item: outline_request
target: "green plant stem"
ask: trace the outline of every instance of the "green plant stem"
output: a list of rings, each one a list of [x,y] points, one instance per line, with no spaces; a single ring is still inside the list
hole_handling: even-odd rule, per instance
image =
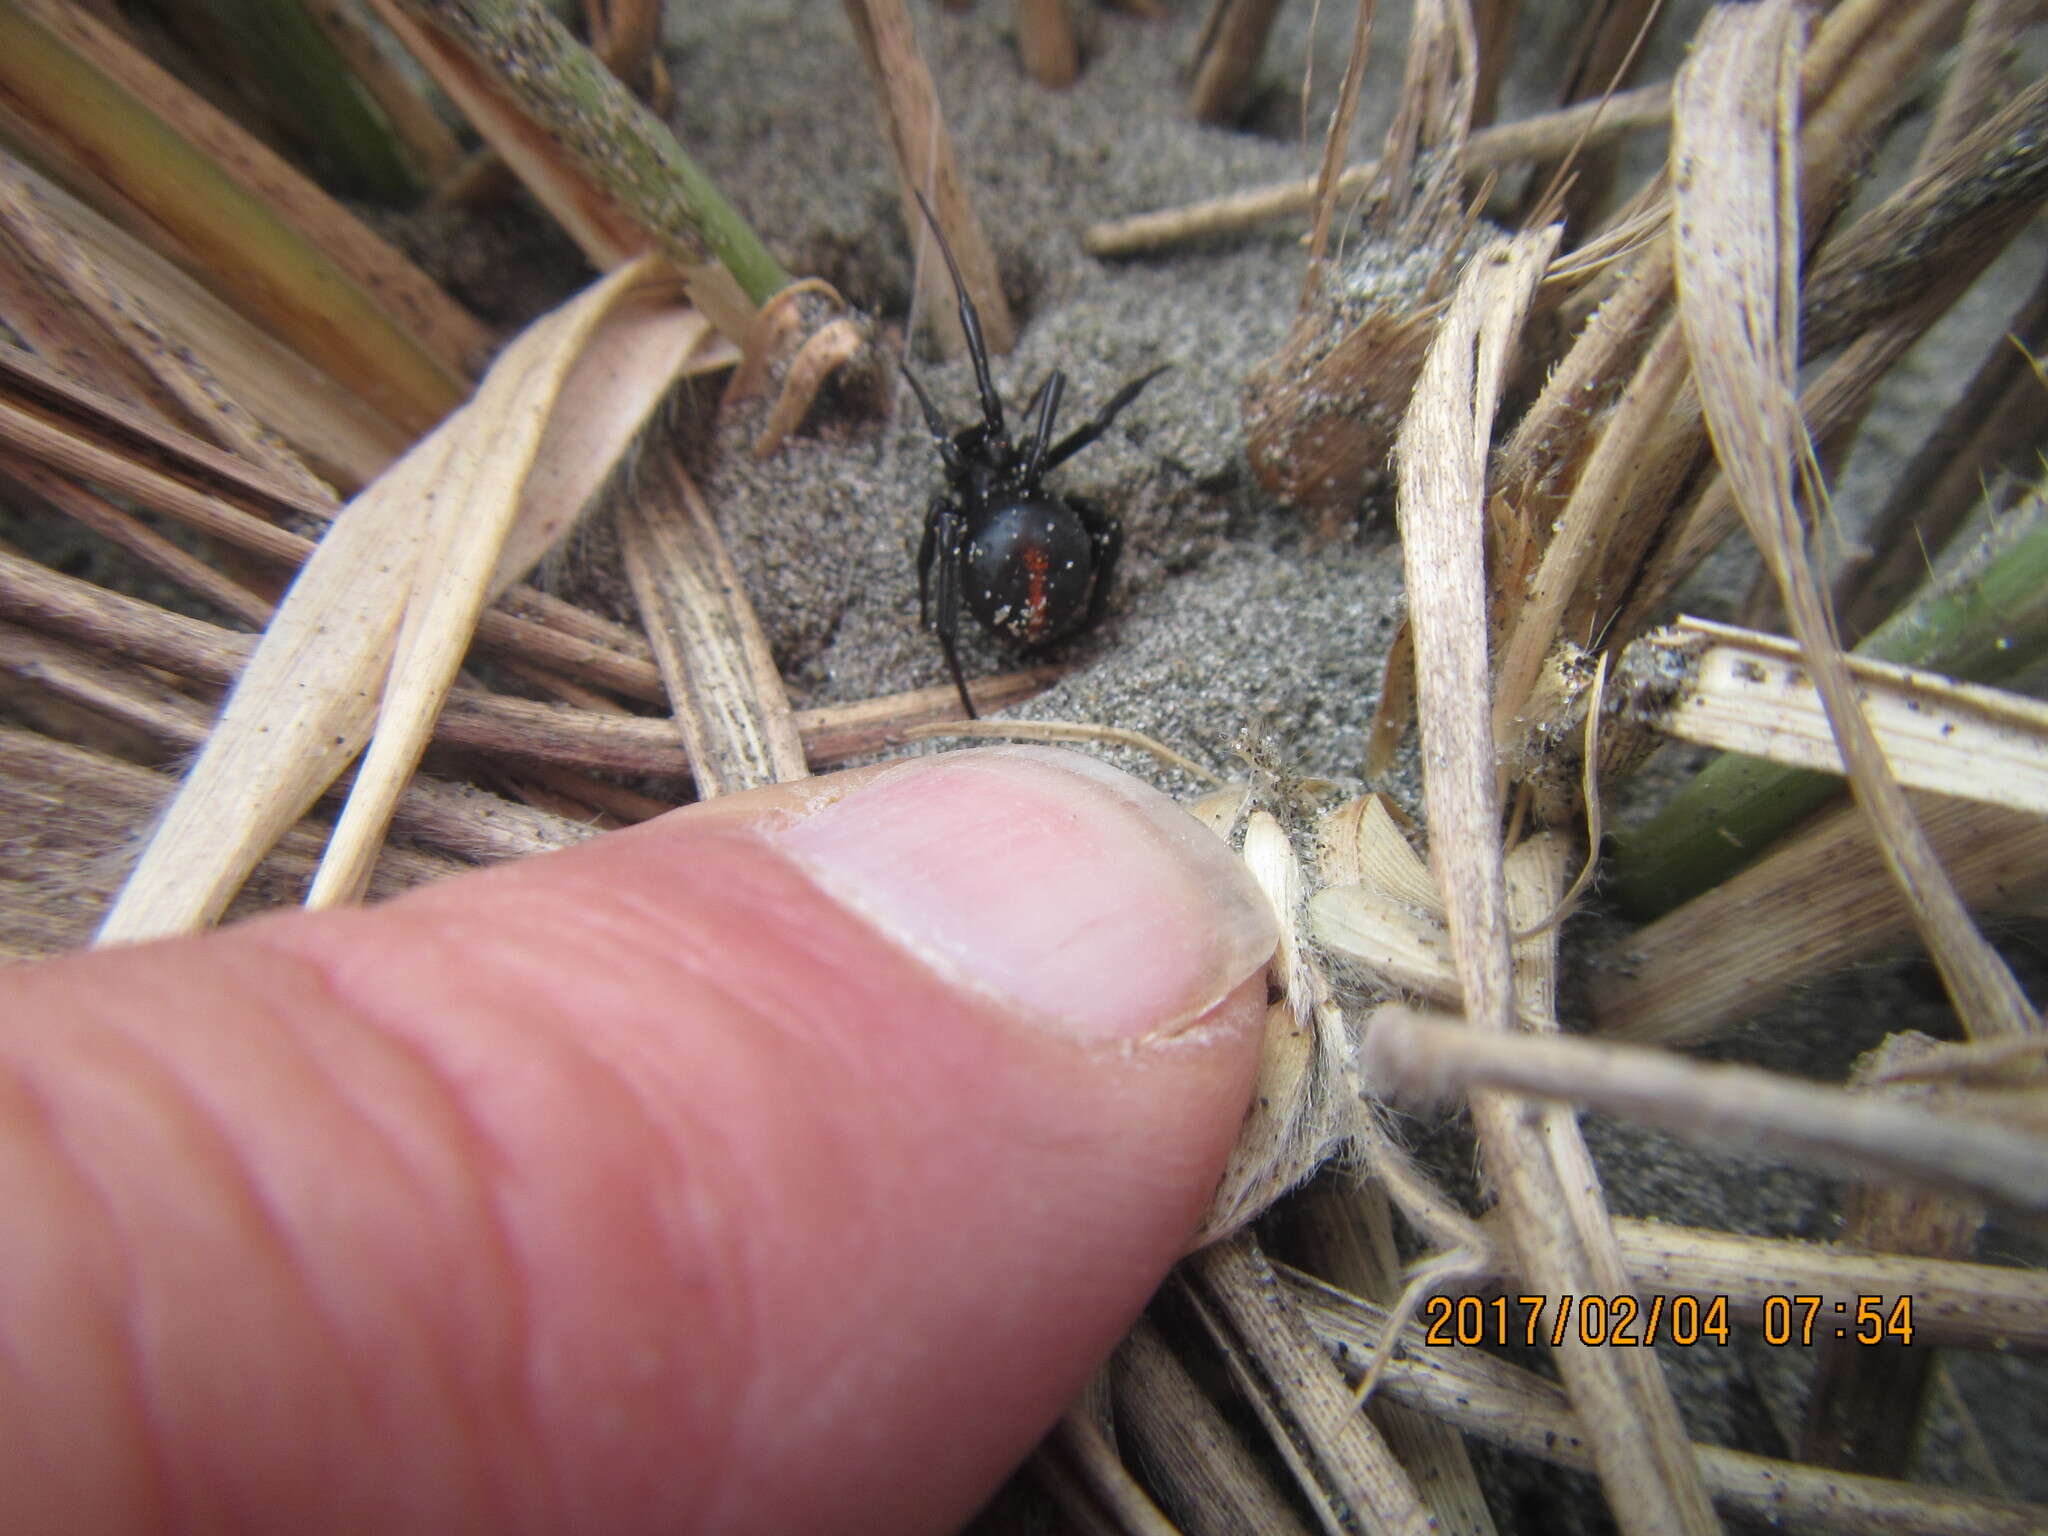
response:
[[[1617,837],[1602,890],[1621,911],[1641,921],[1658,916],[1724,880],[1798,822],[1844,790],[1842,778],[1726,752],[1709,763],[1647,823]],[[1856,654],[1991,684],[2015,674],[2048,653],[2048,510],[2038,489],[1963,566],[1924,587],[1920,595],[1855,649]]]
[[[462,398],[464,384],[439,364],[323,253],[305,241],[148,108],[11,0],[0,0],[0,100],[22,121],[50,137],[65,158],[91,165],[117,193],[139,207],[178,240],[182,258],[216,293],[261,322],[407,431],[423,433]]]
[[[790,276],[659,119],[536,0],[396,0],[403,10],[451,40],[513,98],[675,261],[688,267],[720,261],[756,306],[791,282]]]

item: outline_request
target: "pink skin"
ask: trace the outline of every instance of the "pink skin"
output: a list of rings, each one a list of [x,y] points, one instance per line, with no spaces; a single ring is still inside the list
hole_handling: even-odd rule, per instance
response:
[[[1072,1398],[1189,1238],[1237,1131],[1254,1066],[1271,921],[1151,804],[1053,753],[969,754],[681,814],[551,857],[438,885],[374,910],[267,919],[215,935],[0,970],[0,1529],[946,1531],[968,1514]],[[1053,976],[990,956],[994,985],[974,968],[974,869],[984,894],[1038,890],[1074,912],[1073,933],[1031,932]],[[1216,931],[1183,954],[1156,936],[1166,920]]]

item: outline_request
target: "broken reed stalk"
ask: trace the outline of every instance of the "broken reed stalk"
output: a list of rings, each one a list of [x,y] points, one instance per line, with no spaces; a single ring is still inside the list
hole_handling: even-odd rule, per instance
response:
[[[1637,917],[1653,917],[1710,888],[1843,789],[1840,778],[1726,754],[1706,764],[1642,826],[1618,834],[1603,889],[1614,902]],[[1939,578],[1852,653],[1852,670],[1864,657],[1972,680],[1997,679],[2029,666],[2048,650],[2048,513],[2037,492],[1966,560]],[[1659,674],[1664,648],[1640,642],[1623,654],[1623,675],[1661,717],[1675,679]],[[1939,765],[1926,787],[1943,789],[1949,771]]]
[[[987,347],[993,355],[1007,354],[1015,344],[1015,323],[1002,289],[994,256],[966,192],[938,103],[934,82],[922,56],[904,0],[845,0],[848,17],[877,93],[877,108],[897,174],[899,201],[916,259],[919,310],[949,356],[962,356],[967,345],[946,268],[915,198],[922,192],[931,206],[975,307]]]
[[[1639,718],[1672,736],[1792,767],[1842,774],[1844,760],[1801,648],[1780,637],[1687,618],[1646,643],[1670,654],[1644,663],[1658,698],[1642,710]],[[1846,661],[1875,740],[1902,785],[2048,815],[2048,704],[2013,693],[1956,682],[1945,675],[1851,657]]]
[[[701,799],[803,777],[809,773],[802,743],[770,648],[710,513],[673,452],[662,451],[637,476],[635,491],[620,517],[626,571],[666,683],[675,720],[695,770]]]
[[[1430,1019],[1395,1003],[1377,1010],[1363,1046],[1374,1079],[1423,1096],[1499,1089],[1641,1121],[1706,1144],[1849,1173],[1873,1173],[2004,1202],[2024,1212],[2048,1213],[2048,1138],[1963,1114],[1941,1115],[1747,1067],[1704,1063],[1649,1048],[1559,1036],[1492,1040],[1451,1020]]]

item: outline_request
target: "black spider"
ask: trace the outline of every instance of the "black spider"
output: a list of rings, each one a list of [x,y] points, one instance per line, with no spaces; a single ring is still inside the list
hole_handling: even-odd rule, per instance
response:
[[[917,194],[951,275],[982,407],[982,421],[952,434],[916,377],[903,367],[943,459],[948,487],[929,504],[918,561],[921,624],[936,631],[967,716],[977,717],[956,652],[961,598],[985,629],[1037,648],[1100,620],[1123,542],[1120,520],[1090,501],[1049,493],[1041,487],[1044,475],[1095,441],[1164,366],[1127,383],[1092,421],[1048,446],[1066,380],[1057,368],[1041,383],[1025,410],[1032,423],[1027,442],[1014,446],[1005,430],[1002,402],[992,382],[978,316],[931,206]]]

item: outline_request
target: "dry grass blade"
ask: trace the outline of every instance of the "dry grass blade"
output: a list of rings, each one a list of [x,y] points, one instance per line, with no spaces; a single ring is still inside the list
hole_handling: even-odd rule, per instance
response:
[[[1843,351],[1804,389],[1799,412],[1829,459],[1838,458],[1862,420],[1881,381],[2023,228],[2039,206],[2048,176],[2048,80],[2029,87],[1942,160],[1826,245],[1806,282],[1801,304],[1801,354],[1809,356],[1846,342]],[[1725,476],[1708,486],[1665,541],[1629,601],[1619,629],[1632,635],[1686,574],[1733,530],[1742,515]],[[1916,543],[1906,563],[1916,581],[1928,562]],[[2038,388],[2025,399],[2025,409],[2038,417]]]
[[[17,167],[42,212],[61,228],[64,239],[105,276],[107,284],[145,307],[157,330],[191,353],[223,394],[245,408],[291,445],[326,478],[351,488],[365,482],[396,458],[410,437],[394,420],[393,409],[374,386],[367,397],[248,319],[176,265],[52,183]],[[332,498],[328,487],[311,482],[301,469],[285,478],[300,497]],[[460,384],[453,382],[439,400],[451,407],[460,397]],[[172,411],[163,420],[183,420],[182,412]]]
[[[1425,1536],[1434,1524],[1407,1475],[1369,1419],[1359,1412],[1338,1368],[1321,1348],[1255,1242],[1243,1233],[1203,1251],[1192,1260],[1189,1284],[1203,1318],[1326,1527],[1349,1529],[1353,1520],[1395,1536]]]
[[[369,728],[426,552],[443,536],[419,515],[439,499],[451,522],[498,523],[486,546],[469,552],[479,578],[449,591],[444,603],[476,608],[504,585],[540,552],[533,529],[565,526],[557,508],[536,503],[516,531],[505,508],[466,509],[461,489],[486,474],[517,510],[519,485],[540,447],[547,401],[567,378],[583,342],[616,305],[645,297],[647,284],[667,285],[657,265],[624,270],[529,330],[501,358],[476,401],[416,448],[334,522],[235,689],[207,746],[108,918],[102,940],[129,940],[191,930],[214,919],[261,852],[304,810],[359,749]],[[380,844],[388,803],[411,771],[418,744],[383,754],[373,794],[382,806],[372,838],[368,800],[349,835],[359,850]],[[636,428],[666,388],[643,376],[646,392],[613,400],[614,418]],[[629,326],[674,371],[677,330]],[[410,645],[445,645],[454,627],[414,620]],[[425,689],[408,704],[407,738],[419,731]],[[610,469],[581,459],[571,462],[584,477]],[[383,582],[364,581],[364,571],[386,572]],[[590,446],[581,437],[566,445],[574,452]],[[459,656],[442,663],[450,677]]]
[[[0,552],[0,612],[31,628],[206,684],[233,684],[256,648],[257,639],[151,606]],[[684,777],[693,771],[683,743],[671,721],[558,706],[461,687],[451,695],[435,726],[435,740],[475,751],[598,772]],[[948,685],[798,712],[796,720],[808,759],[823,766],[909,740],[919,725],[959,713],[957,693]],[[1042,668],[983,679],[977,689],[995,707],[1042,692],[1057,674]]]
[[[1839,741],[1855,793],[1879,829],[1881,847],[1968,1030],[2004,1035],[2038,1029],[2041,1022],[1999,957],[1975,930],[1922,833],[1859,708],[1809,556],[1794,478],[1796,468],[1814,496],[1822,495],[1796,396],[1798,227],[1793,128],[1797,106],[1797,14],[1787,0],[1766,0],[1753,7],[1720,9],[1711,17],[1679,82],[1674,111],[1675,237],[1680,313],[1715,448],[1743,514],[1770,567]]]
[[[1068,1410],[1053,1430],[1048,1450],[1060,1460],[1064,1469],[1108,1517],[1107,1526],[1123,1536],[1180,1536],[1179,1532],[1125,1468],[1107,1434],[1079,1407]]]
[[[412,498],[423,496],[427,514],[370,746],[307,905],[318,907],[359,901],[398,796],[417,766],[485,607],[568,531],[627,452],[709,329],[701,315],[669,304],[663,265],[653,258],[630,266],[528,331],[497,361],[475,400],[436,436],[446,441],[428,482],[385,485],[381,482],[356,503],[355,515],[413,517]]]
[[[1509,625],[1501,653],[1494,714],[1494,733],[1504,743],[1512,739],[1547,658],[1559,640],[1568,605],[1580,595],[1584,578],[1613,538],[1650,454],[1648,449],[1687,378],[1685,339],[1675,324],[1667,324],[1645,353],[1557,519],[1536,572],[1508,609]]]
[[[1473,1018],[1504,1029],[1512,1011],[1494,748],[1491,731],[1482,514],[1487,448],[1507,356],[1558,234],[1551,229],[1490,246],[1473,258],[1430,348],[1397,444],[1399,519],[1416,652],[1432,659],[1417,677],[1434,870],[1448,912],[1459,973]]]
[[[135,516],[80,485],[6,450],[0,450],[0,474],[38,495],[86,527],[132,553],[181,586],[258,630],[264,626],[274,611],[274,603],[194,555]]]
[[[1315,208],[1301,302],[1305,308],[1321,283],[1330,229],[1340,194],[1339,175],[1348,151],[1357,104],[1365,70],[1377,0],[1358,0],[1350,51],[1337,106],[1331,117],[1316,185]]]
[[[1249,1451],[1149,1320],[1142,1317],[1121,1343],[1110,1367],[1119,1440],[1129,1444],[1134,1463],[1146,1473],[1179,1526],[1191,1536],[1230,1536],[1250,1530],[1277,1536],[1308,1536],[1308,1530],[1261,1463]]]
[[[1417,654],[1433,658],[1418,678],[1432,864],[1445,904],[1461,996],[1482,1037],[1509,1032],[1523,998],[1514,982],[1491,714],[1483,524],[1485,458],[1506,355],[1558,236],[1553,228],[1483,251],[1473,260],[1433,343],[1399,442],[1400,520]],[[1481,1093],[1472,1102],[1484,1153],[1516,1239],[1527,1285],[1561,1294],[1613,1293],[1621,1269],[1582,1144],[1565,1121],[1540,1130],[1505,1095]],[[1655,1361],[1628,1358],[1633,1353],[1573,1348],[1560,1361],[1575,1402],[1586,1417],[1610,1505],[1626,1531],[1710,1531],[1716,1522]],[[1528,920],[1535,923],[1555,904],[1562,879]]]
[[[1602,1030],[1622,1038],[1673,1043],[1701,1040],[1731,1025],[1792,986],[1865,957],[1892,952],[1913,933],[1906,907],[1860,812],[1850,807],[1823,817],[1726,882],[1630,936],[1610,955],[1593,980],[1593,1013]],[[1961,800],[1924,796],[1917,799],[1919,820],[1964,900],[1987,911],[2010,910],[2048,887],[2048,822],[2037,816]]]
[[[1324,1178],[1288,1211],[1288,1239],[1305,1263],[1337,1285],[1385,1303],[1404,1302],[1404,1275],[1387,1191],[1376,1181],[1339,1175]],[[1450,1425],[1380,1398],[1368,1407],[1402,1465],[1408,1469],[1446,1536],[1494,1536],[1495,1526],[1462,1438]],[[1362,1398],[1373,1375],[1370,1368],[1358,1391]]]
[[[146,299],[126,289],[118,277],[72,239],[26,175],[10,161],[0,158],[0,226],[50,288],[63,294],[74,308],[80,329],[98,333],[137,367],[147,392],[142,402],[170,421],[191,421],[226,447],[274,477],[317,495],[329,490],[289,448],[265,429],[256,416],[226,391],[187,341],[174,336]],[[71,346],[43,347],[46,355],[68,356]]]
[[[802,742],[768,643],[707,507],[673,454],[663,454],[645,468],[621,522],[627,572],[666,681],[676,722],[694,766],[699,795],[705,798],[805,776],[809,771]]]
[[[1717,1504],[1732,1515],[1744,1515],[1778,1529],[1824,1536],[1864,1536],[1873,1531],[1912,1531],[1925,1536],[2036,1536],[2048,1514],[2044,1506],[1962,1494],[1699,1445],[1692,1447]],[[1519,1452],[1583,1470],[1593,1467],[1583,1424],[1553,1384],[1476,1349],[1431,1346],[1411,1327],[1386,1378],[1386,1392],[1481,1438]],[[1385,1317],[1381,1309],[1289,1271],[1284,1281],[1326,1347],[1357,1360],[1380,1346]]]
[[[32,11],[55,33],[123,88],[329,261],[358,289],[369,296],[454,377],[461,377],[492,338],[488,330],[409,261],[279,155],[134,48],[115,30],[96,21],[87,7],[31,0]],[[429,110],[412,115],[425,120],[420,134],[447,134]],[[187,207],[182,216],[197,223],[206,218],[203,208]],[[406,103],[418,100],[407,90]]]
[[[1645,722],[1678,738],[1800,768],[1842,772],[1842,757],[1800,648],[1780,638],[1690,617],[1638,643],[1659,653],[1642,664],[1658,680],[1653,701],[1637,714]],[[1901,785],[2048,815],[2048,706],[2016,694],[1953,681],[1942,675],[1851,655],[1846,662],[1874,736]]]
[[[1939,1114],[1740,1066],[1704,1064],[1655,1050],[1565,1037],[1488,1039],[1477,1031],[1389,1004],[1377,1010],[1364,1042],[1364,1059],[1375,1079],[1426,1095],[1491,1087],[1633,1118],[1699,1141],[1852,1173],[1873,1173],[1995,1199],[2028,1212],[2048,1212],[2048,1138],[1957,1114]]]

